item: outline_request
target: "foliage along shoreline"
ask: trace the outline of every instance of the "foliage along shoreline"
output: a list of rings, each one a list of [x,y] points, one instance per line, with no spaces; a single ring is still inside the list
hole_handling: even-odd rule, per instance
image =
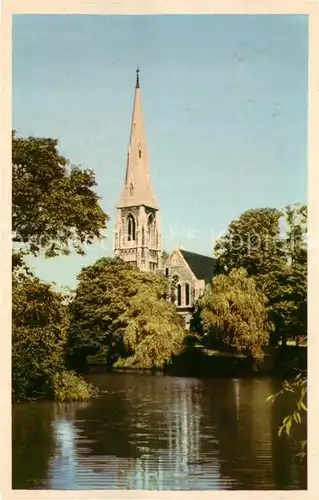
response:
[[[82,402],[87,401],[99,395],[99,389],[92,384],[85,381],[82,375],[70,370],[64,370],[55,374],[52,379],[48,379],[47,389],[46,392],[36,394],[33,392],[32,396],[28,396],[16,397],[13,393],[12,403],[20,403],[42,401],[46,400],[64,403],[75,402]]]
[[[239,377],[243,378],[258,377],[266,377],[273,376],[279,379],[290,379],[295,377],[296,373],[303,372],[306,370],[307,362],[307,351],[305,347],[301,346],[288,346],[284,351],[279,347],[272,353],[265,354],[264,358],[261,363],[258,369],[254,369],[254,365],[253,360],[243,354],[209,350],[205,350],[202,346],[187,347],[181,354],[172,359],[171,363],[159,369],[154,370],[140,366],[124,366],[118,365],[110,367],[99,364],[92,364],[87,366],[81,375],[94,374],[121,373],[126,374],[134,373],[166,375],[203,378],[224,378]],[[288,356],[290,363],[286,362]]]
[[[59,153],[57,141],[49,138],[20,138],[12,134],[12,221],[14,240],[12,263],[12,400],[17,401],[29,400],[40,394],[46,397],[74,400],[93,397],[95,393],[79,376],[91,364],[113,367],[141,367],[154,371],[173,366],[175,360],[184,358],[186,369],[199,365],[204,358],[192,344],[174,305],[168,301],[168,282],[165,277],[139,271],[115,258],[103,258],[80,271],[78,287],[70,295],[56,292],[50,283],[45,283],[35,276],[25,263],[25,257],[43,255],[47,258],[70,254],[71,246],[80,254],[85,254],[85,246],[103,238],[109,216],[103,212],[95,190],[96,182],[94,172],[73,165]],[[192,332],[197,335],[200,349],[218,350],[222,353],[220,367],[225,366],[225,353],[238,353],[250,360],[256,374],[267,349],[277,349],[280,343],[285,367],[293,362],[287,341],[292,338],[297,342],[307,335],[307,207],[302,204],[280,208],[264,208],[247,210],[231,223],[225,235],[217,241],[214,249],[217,260],[215,274],[210,285],[196,304],[191,327]],[[281,230],[282,221],[287,227],[284,235]]]

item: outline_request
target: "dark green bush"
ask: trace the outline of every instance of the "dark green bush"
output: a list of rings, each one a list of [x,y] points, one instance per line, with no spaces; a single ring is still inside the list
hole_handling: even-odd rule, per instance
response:
[[[30,398],[45,397],[50,397],[52,393],[51,380],[54,374],[64,369],[65,353],[67,338],[67,328],[68,324],[66,308],[60,294],[52,290],[51,286],[31,276],[14,276],[12,291],[12,394],[14,402]]]

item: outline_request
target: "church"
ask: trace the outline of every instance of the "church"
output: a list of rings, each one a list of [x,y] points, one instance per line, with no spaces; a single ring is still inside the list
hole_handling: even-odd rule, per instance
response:
[[[195,302],[210,282],[213,276],[215,262],[214,258],[198,254],[181,249],[174,249],[163,262],[160,209],[151,184],[150,165],[148,153],[145,125],[143,115],[139,74],[139,69],[137,69],[132,118],[124,185],[116,207],[116,222],[114,240],[114,255],[142,270],[162,274],[168,278],[170,285],[170,289],[174,289],[174,294],[169,294],[176,306],[179,313],[183,316],[186,327],[189,327]]]

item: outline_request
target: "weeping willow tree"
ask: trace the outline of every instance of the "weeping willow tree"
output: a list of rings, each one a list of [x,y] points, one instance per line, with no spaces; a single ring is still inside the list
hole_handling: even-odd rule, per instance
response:
[[[181,319],[177,314],[174,308],[163,298],[158,297],[156,290],[151,291],[149,287],[142,287],[136,295],[132,299],[129,306],[121,319],[126,325],[123,338],[128,357],[122,360],[118,365],[125,366],[133,366],[148,369],[160,369],[170,362],[173,356],[179,354],[183,348],[183,342],[185,338],[185,333],[183,328]]]
[[[258,290],[254,279],[248,276],[248,272],[241,268],[232,270],[228,275],[219,275],[214,278],[211,286],[198,301],[204,331],[208,336],[217,337],[220,342],[236,351],[249,355],[254,359],[262,358],[264,345],[267,345],[272,326],[268,321],[266,296]]]

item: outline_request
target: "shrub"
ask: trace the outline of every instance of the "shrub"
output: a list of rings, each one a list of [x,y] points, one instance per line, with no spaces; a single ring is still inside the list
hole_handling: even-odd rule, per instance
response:
[[[82,377],[78,375],[73,371],[62,371],[62,372],[55,374],[52,380],[52,387],[54,398],[61,402],[72,401],[84,401],[89,399],[97,395],[97,390],[92,384],[88,384]]]
[[[14,276],[12,286],[12,395],[14,401],[22,401],[30,398],[47,397],[51,395],[51,381],[54,374],[64,369],[64,361],[67,338],[67,327],[68,323],[67,314],[61,295],[53,290],[51,286],[32,276]]]

